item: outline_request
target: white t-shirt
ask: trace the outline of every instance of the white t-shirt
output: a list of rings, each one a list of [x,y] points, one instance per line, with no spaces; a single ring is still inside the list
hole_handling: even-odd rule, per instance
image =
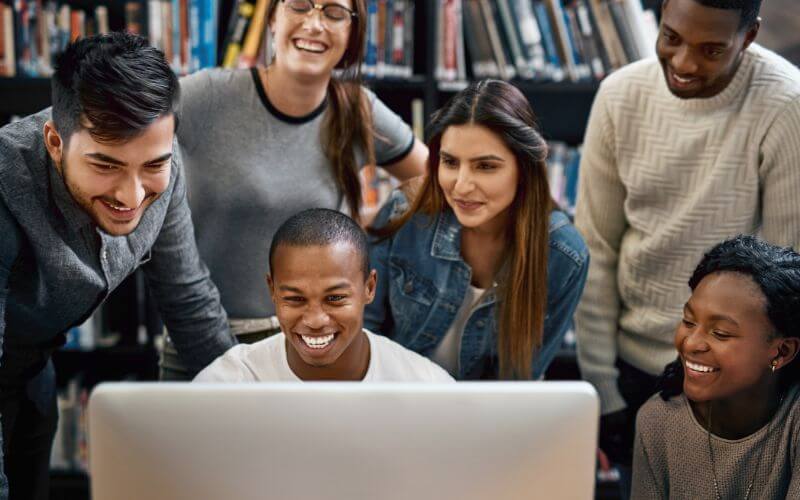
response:
[[[459,363],[461,343],[465,326],[469,318],[486,290],[469,285],[463,301],[451,325],[440,343],[435,350],[431,358],[435,362],[446,370],[452,375],[456,376],[459,371]]]
[[[253,344],[241,344],[234,346],[199,373],[193,381],[197,382],[243,382],[302,381],[290,368],[287,360],[285,335],[280,333]],[[365,329],[370,348],[370,362],[363,382],[452,382],[453,378],[439,366],[422,356],[381,335],[377,335]]]

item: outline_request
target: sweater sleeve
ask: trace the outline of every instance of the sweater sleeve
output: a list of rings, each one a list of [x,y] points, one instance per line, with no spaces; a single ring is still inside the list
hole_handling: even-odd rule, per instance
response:
[[[800,248],[800,98],[795,98],[776,118],[768,130],[762,142],[760,172],[762,191],[762,236],[772,243]]]
[[[607,109],[606,94],[601,86],[593,105],[587,129],[580,167],[579,193],[576,211],[576,226],[583,236],[588,247],[591,258],[587,280],[582,299],[576,312],[576,326],[578,361],[582,376],[596,388],[600,396],[602,413],[606,414],[623,409],[626,405],[617,387],[618,372],[616,368],[618,323],[620,312],[620,296],[617,281],[617,271],[621,242],[627,226],[624,210],[626,191],[620,179],[614,148],[614,128]]]

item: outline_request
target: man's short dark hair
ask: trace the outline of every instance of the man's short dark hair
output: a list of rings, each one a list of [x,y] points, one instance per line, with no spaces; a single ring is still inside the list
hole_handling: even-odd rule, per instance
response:
[[[179,81],[167,63],[162,52],[148,45],[144,38],[129,33],[116,32],[81,39],[69,45],[56,61],[52,84],[52,117],[56,129],[65,142],[74,133],[86,127],[95,140],[107,143],[124,142],[138,135],[160,118],[174,113],[179,95]]]
[[[745,29],[750,28],[756,21],[759,15],[762,0],[695,0],[703,6],[721,9],[740,10],[740,18],[739,29]]]
[[[343,213],[328,209],[316,208],[305,210],[294,215],[288,219],[279,227],[272,240],[269,252],[269,258],[270,272],[274,272],[273,267],[273,257],[276,250],[280,245],[295,246],[325,246],[340,243],[345,243],[352,246],[357,252],[365,278],[369,276],[369,251],[367,237],[361,227],[352,219]]]

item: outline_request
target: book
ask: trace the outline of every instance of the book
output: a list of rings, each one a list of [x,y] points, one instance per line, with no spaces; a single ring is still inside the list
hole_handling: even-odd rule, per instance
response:
[[[471,61],[471,67],[474,78],[496,77],[500,77],[499,68],[494,60],[491,47],[485,30],[479,0],[466,0],[463,11],[465,39],[467,48]]]
[[[252,19],[245,38],[239,60],[239,67],[251,67],[255,65],[258,54],[259,47],[266,30],[266,15],[268,4],[268,0],[257,0]]]
[[[528,60],[528,64],[533,74],[533,78],[540,78],[545,77],[545,53],[542,44],[542,38],[541,33],[532,9],[532,3],[528,0],[512,0],[512,9],[514,13],[514,17],[517,21],[523,49],[527,55]]]
[[[620,0],[608,0],[607,4],[610,12],[613,23],[622,45],[627,61],[632,62],[639,59],[639,54],[635,39],[626,13],[624,3]]]
[[[181,58],[181,11],[180,0],[169,0],[171,5],[171,33],[172,57],[168,60],[174,72],[179,75],[184,73]]]
[[[567,75],[571,81],[577,81],[580,77],[575,58],[575,53],[572,45],[572,41],[566,26],[563,8],[560,0],[545,0],[551,23],[551,28],[560,58]]]
[[[495,8],[489,0],[480,0],[479,4],[481,9],[481,13],[485,24],[485,28],[492,50],[493,55],[499,69],[500,77],[505,80],[510,80],[516,76],[516,70],[513,63],[510,59],[508,50],[505,46],[500,31],[495,14]]]
[[[144,15],[143,11],[143,7],[141,3],[135,1],[125,2],[125,30],[133,34],[142,35],[144,34],[143,27],[143,19]],[[62,6],[60,13],[63,13],[65,8],[67,13],[69,11],[67,6]]]
[[[497,0],[497,10],[502,21],[503,28],[506,33],[506,39],[508,40],[514,64],[520,77],[528,79],[534,78],[534,71],[527,53],[527,49],[522,39],[520,31],[521,24],[514,15],[511,0]]]
[[[243,0],[238,3],[235,11],[232,12],[228,30],[230,32],[226,36],[226,43],[223,45],[224,49],[224,55],[222,65],[225,68],[235,68],[237,63],[247,29],[252,19],[254,11],[254,5],[248,1]]]
[[[161,8],[162,2],[159,0],[148,0],[147,5],[147,23],[148,21],[147,35],[149,43],[152,47],[163,50],[164,46],[163,40],[162,19],[163,14]]]
[[[556,82],[564,80],[564,73],[561,60],[552,29],[547,8],[541,0],[533,0],[533,9],[536,20],[541,31],[542,39],[542,44],[545,50],[547,65],[546,64],[548,78]]]
[[[217,28],[218,4],[217,0],[200,0],[200,35],[201,39],[200,46],[200,68],[208,68],[216,66],[217,62]]]
[[[0,76],[9,77],[15,76],[16,72],[14,37],[13,12],[10,6],[0,2]]]
[[[606,54],[612,69],[620,68],[629,62],[613,20],[611,16],[609,5],[607,0],[588,0],[591,14],[596,21],[597,28]]]

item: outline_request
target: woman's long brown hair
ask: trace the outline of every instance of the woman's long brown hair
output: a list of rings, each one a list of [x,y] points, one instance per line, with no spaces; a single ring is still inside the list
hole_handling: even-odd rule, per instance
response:
[[[439,154],[442,135],[449,126],[471,124],[485,127],[497,135],[514,154],[519,168],[519,178],[516,195],[511,206],[512,227],[508,228],[506,254],[502,268],[497,271],[498,293],[498,328],[497,349],[500,379],[528,379],[531,375],[532,362],[537,351],[541,347],[547,302],[547,266],[549,242],[549,218],[551,210],[556,206],[550,194],[546,168],[547,144],[539,132],[535,117],[525,96],[514,86],[506,82],[495,80],[485,80],[472,84],[449,100],[433,117],[429,127],[427,175],[412,200],[410,210],[383,228],[369,230],[377,236],[390,236],[396,232],[417,213],[434,215],[446,210],[450,210],[438,181]]]
[[[353,218],[358,221],[362,202],[362,192],[359,174],[360,166],[356,158],[356,149],[360,147],[364,155],[363,160],[368,164],[375,164],[371,107],[361,85],[361,64],[364,59],[367,15],[366,0],[352,0],[353,9],[358,16],[352,20],[346,51],[337,65],[337,75],[331,77],[327,93],[328,103],[322,125],[322,131],[320,139],[324,153],[331,165],[337,185],[344,195]],[[267,12],[268,24],[272,20],[280,0],[270,0]]]

